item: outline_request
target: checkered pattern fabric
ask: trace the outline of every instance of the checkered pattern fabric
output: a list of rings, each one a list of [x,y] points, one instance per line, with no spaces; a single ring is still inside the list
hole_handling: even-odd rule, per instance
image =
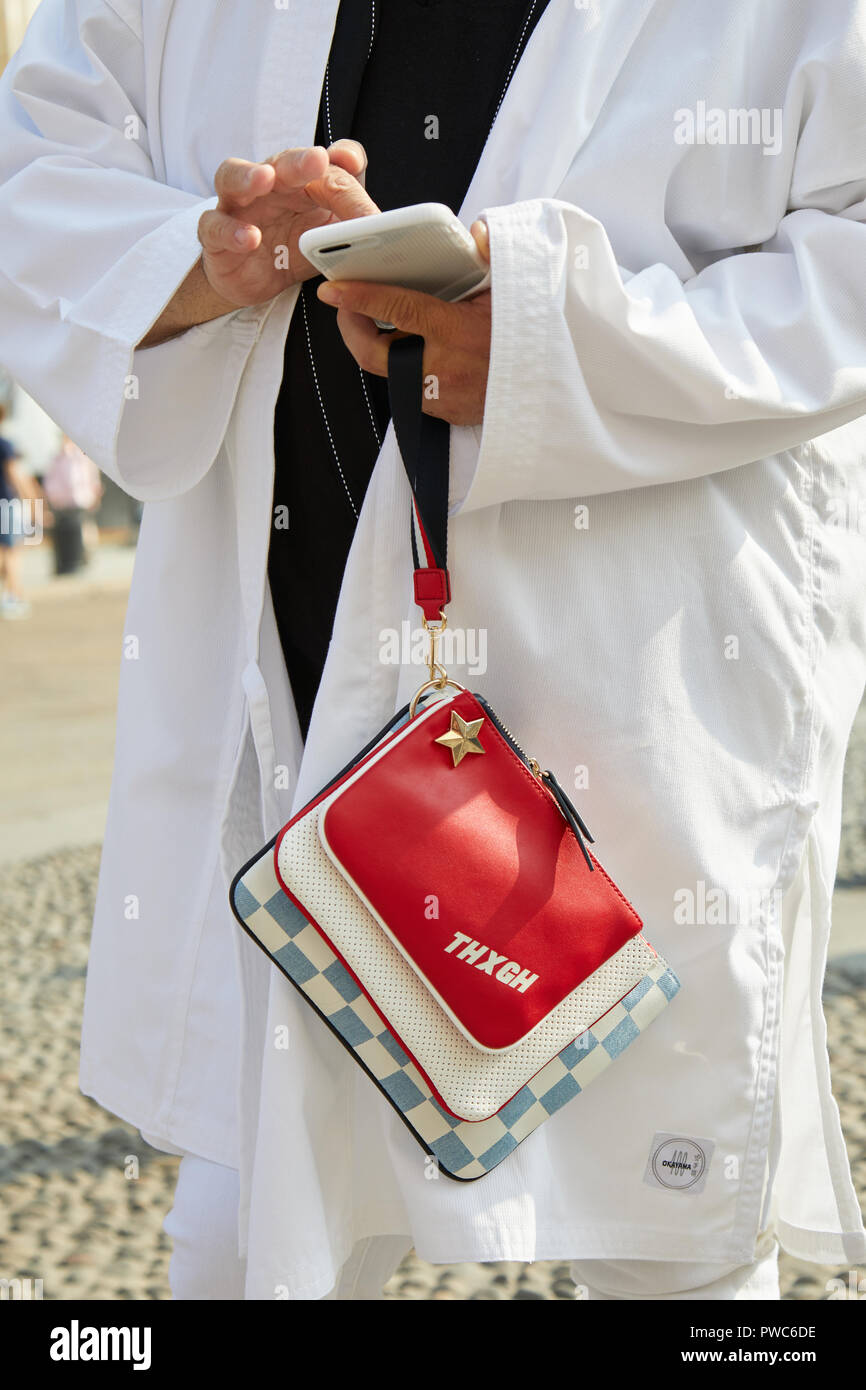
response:
[[[680,986],[677,977],[661,959],[615,1007],[561,1051],[491,1118],[475,1122],[456,1119],[439,1105],[424,1078],[394,1038],[329,945],[283,892],[276,877],[271,846],[234,881],[232,903],[239,920],[353,1053],[446,1175],[461,1180],[479,1179],[504,1160],[535,1129],[581,1091],[630,1045],[671,1000]]]

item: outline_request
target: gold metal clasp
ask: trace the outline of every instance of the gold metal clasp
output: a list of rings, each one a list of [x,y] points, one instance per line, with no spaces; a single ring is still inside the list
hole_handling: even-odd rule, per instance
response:
[[[435,682],[437,678],[437,671],[442,673],[440,679],[443,683],[448,676],[438,659],[441,636],[447,626],[447,617],[442,609],[440,609],[440,624],[431,623],[425,616],[422,620],[423,627],[428,639],[428,648],[427,661],[431,682]]]
[[[442,690],[449,686],[461,691],[466,688],[450,678],[446,669],[439,660],[439,644],[442,634],[447,626],[447,618],[444,611],[440,609],[440,623],[431,623],[425,616],[422,620],[423,627],[428,639],[429,645],[427,656],[427,663],[429,671],[429,679],[417,690],[410,703],[409,718],[414,718],[419,700],[423,694],[432,689]]]
[[[415,693],[410,703],[409,712],[409,719],[414,718],[419,700],[427,691],[433,689],[442,690],[449,686],[459,691],[464,691],[465,687],[448,677],[441,667],[437,669],[443,672],[441,677],[424,683]]]

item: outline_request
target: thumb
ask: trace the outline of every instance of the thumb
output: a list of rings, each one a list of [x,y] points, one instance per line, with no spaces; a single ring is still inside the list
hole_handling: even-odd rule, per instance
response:
[[[482,219],[477,219],[472,224],[470,230],[480,254],[489,265],[490,259],[489,231],[486,223]]]

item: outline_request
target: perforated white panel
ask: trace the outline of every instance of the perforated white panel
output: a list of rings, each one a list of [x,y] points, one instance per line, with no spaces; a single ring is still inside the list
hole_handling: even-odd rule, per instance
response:
[[[332,863],[320,841],[317,823],[321,807],[316,807],[284,834],[277,859],[284,883],[310,913],[365,988],[450,1109],[456,1116],[476,1122],[495,1113],[539,1070],[637,984],[659,959],[641,935],[633,938],[549,1014],[527,1039],[503,1054],[477,1050],[455,1026]]]

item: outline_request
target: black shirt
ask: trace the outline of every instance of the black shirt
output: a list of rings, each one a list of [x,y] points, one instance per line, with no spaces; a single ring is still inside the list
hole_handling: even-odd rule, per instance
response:
[[[315,139],[322,146],[349,135],[362,143],[368,155],[366,190],[383,211],[424,201],[441,201],[457,211],[465,197],[502,95],[547,0],[383,0],[342,0],[335,28]],[[319,277],[304,283],[285,343],[284,377],[275,412],[274,517],[268,567],[276,619],[302,732],[306,734],[327,651],[345,564],[364,496],[390,417],[386,380],[361,371],[341,339],[334,310],[316,297]]]

